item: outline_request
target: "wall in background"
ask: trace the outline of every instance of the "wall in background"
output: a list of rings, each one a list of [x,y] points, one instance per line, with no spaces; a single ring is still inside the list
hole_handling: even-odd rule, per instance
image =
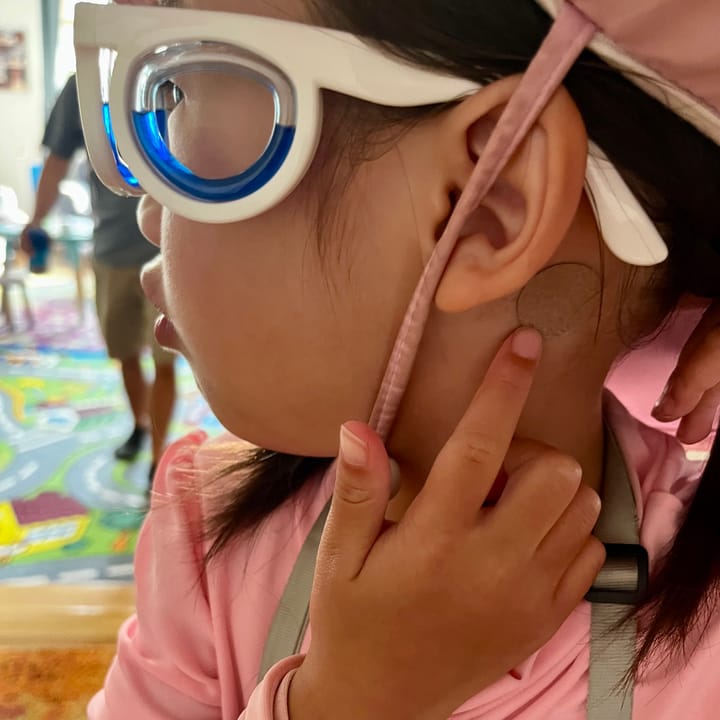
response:
[[[40,156],[40,143],[44,127],[44,99],[41,4],[40,0],[0,0],[0,31],[19,31],[25,34],[26,60],[26,88],[17,90],[0,89],[0,184],[11,186],[18,195],[21,207],[27,211],[32,210],[33,196],[30,177],[30,167]]]

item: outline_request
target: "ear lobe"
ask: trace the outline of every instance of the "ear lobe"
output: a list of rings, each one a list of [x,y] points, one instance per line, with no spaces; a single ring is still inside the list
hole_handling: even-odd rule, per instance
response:
[[[587,139],[583,122],[575,105],[565,90],[557,92],[500,175],[495,185],[466,223],[438,287],[435,300],[438,309],[445,312],[463,312],[476,306],[517,292],[550,260],[565,236],[575,215],[583,188],[587,148]],[[467,111],[464,128],[470,173],[484,148],[503,107],[517,83],[517,78],[508,78],[484,89],[496,91],[494,107],[481,106],[481,91],[450,112]],[[464,107],[475,102],[482,116],[472,115],[472,107]],[[456,183],[462,189],[469,174]]]

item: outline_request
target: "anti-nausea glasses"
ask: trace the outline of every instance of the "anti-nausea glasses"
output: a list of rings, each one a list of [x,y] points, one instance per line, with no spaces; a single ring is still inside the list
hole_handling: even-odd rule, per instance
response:
[[[196,41],[161,46],[137,59],[130,106],[134,134],[147,162],[178,190],[198,199],[219,202],[245,197],[260,188],[285,160],[294,139],[296,116],[292,84],[276,67],[240,48],[218,42]],[[109,78],[113,70],[115,53],[106,49],[101,56],[100,71],[103,76],[103,119],[118,167],[126,182],[136,187],[139,183],[123,160],[114,135],[109,105]]]
[[[346,33],[268,18],[230,13],[80,4],[76,9],[75,34],[81,109],[90,157],[101,180],[111,188],[133,194],[148,192],[172,211],[201,222],[233,222],[258,215],[284,199],[302,179],[314,156],[322,124],[322,89],[326,89],[375,104],[398,107],[422,106],[457,100],[480,89],[473,81],[441,74],[399,60]],[[630,264],[653,265],[667,258],[667,249],[659,233],[613,165],[593,145],[588,161],[586,181],[604,240],[616,255]]]

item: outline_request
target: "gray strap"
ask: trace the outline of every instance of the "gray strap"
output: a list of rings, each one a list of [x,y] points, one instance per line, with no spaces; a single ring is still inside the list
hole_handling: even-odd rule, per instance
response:
[[[623,457],[617,441],[612,431],[606,427],[606,436],[602,493],[603,507],[593,533],[602,543],[635,544],[639,542],[637,513],[635,506],[635,500]]]
[[[294,566],[274,617],[264,650],[260,668],[259,681],[263,678],[270,668],[279,661],[300,651],[309,620],[309,600],[311,593],[318,549],[330,506],[328,501],[314,524],[302,548]]]
[[[631,720],[633,704],[633,683],[625,684],[627,672],[631,665],[636,651],[637,626],[633,621],[616,626],[628,610],[628,606],[610,603],[592,603],[589,685],[587,720]],[[603,507],[593,534],[605,543],[628,545],[639,545],[638,524],[634,498],[623,458],[615,437],[610,430],[606,428],[605,466],[603,488]],[[610,557],[592,587],[618,590],[635,588],[638,583],[638,563],[626,558],[614,559]]]
[[[607,604],[593,604],[591,626],[591,651],[587,716],[588,720],[631,720],[633,707],[633,687],[625,685],[626,675],[636,651],[636,625],[633,620],[617,628],[616,625],[628,611],[627,606]]]

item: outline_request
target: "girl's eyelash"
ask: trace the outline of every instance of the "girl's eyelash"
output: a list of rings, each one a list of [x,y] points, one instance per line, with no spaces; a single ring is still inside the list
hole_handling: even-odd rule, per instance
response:
[[[171,109],[181,103],[185,96],[183,91],[178,84],[171,80],[167,80],[158,90],[158,93],[165,109]]]

